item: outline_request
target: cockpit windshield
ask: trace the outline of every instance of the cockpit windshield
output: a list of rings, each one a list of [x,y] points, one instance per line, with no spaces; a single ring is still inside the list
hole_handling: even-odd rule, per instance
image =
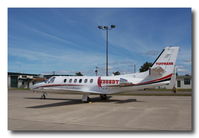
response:
[[[46,82],[47,83],[53,83],[55,79],[55,77],[53,77],[49,78]]]

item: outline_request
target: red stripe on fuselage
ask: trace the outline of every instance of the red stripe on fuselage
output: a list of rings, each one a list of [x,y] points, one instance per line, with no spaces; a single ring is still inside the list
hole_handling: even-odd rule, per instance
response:
[[[141,85],[149,83],[157,82],[162,80],[167,79],[172,77],[172,74],[170,74],[166,76],[158,79],[148,81],[135,84],[126,84],[126,86],[132,86]],[[61,86],[82,86],[84,85],[76,84],[46,84],[48,85],[38,86],[37,88],[42,87],[46,87]],[[101,77],[98,77],[98,82],[97,80],[98,87],[102,87],[101,83],[102,85],[102,82]],[[121,85],[112,85],[110,86],[109,84],[108,88],[109,86],[112,87],[116,86],[116,87]],[[124,85],[125,87],[125,84]]]
[[[163,80],[171,78],[172,74],[170,74],[166,76],[158,79],[148,81],[135,84],[131,83],[133,84],[122,84],[123,87],[124,86],[131,86],[144,85],[145,84],[157,82]],[[120,85],[112,85],[110,86],[107,87],[115,87],[122,86]]]
[[[149,81],[145,82],[143,82],[135,84],[135,85],[139,85],[143,84],[150,83],[154,82],[159,81],[170,78],[171,76],[172,78],[172,74],[170,74],[166,76],[161,78]]]
[[[82,86],[84,85],[74,84],[46,84],[48,85],[39,86],[36,88],[43,87],[47,87],[60,86]]]

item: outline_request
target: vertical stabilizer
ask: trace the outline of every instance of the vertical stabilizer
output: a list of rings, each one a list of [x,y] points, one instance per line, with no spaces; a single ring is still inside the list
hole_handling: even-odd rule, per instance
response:
[[[160,69],[164,70],[164,73],[167,74],[171,74],[171,73],[173,74],[175,69],[176,61],[179,50],[179,47],[166,47],[161,53],[158,57],[153,64],[151,69],[154,70]]]

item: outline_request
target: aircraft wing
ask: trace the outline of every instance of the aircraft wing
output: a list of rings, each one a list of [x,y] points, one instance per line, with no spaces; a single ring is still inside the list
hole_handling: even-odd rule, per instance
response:
[[[123,78],[120,78],[119,85],[110,85],[106,87],[124,87],[133,86],[135,85],[131,82],[130,82],[127,80]]]
[[[90,93],[97,94],[101,94],[103,92],[100,92],[92,90],[88,90],[84,89],[86,90],[82,89],[78,89],[76,90],[74,89],[68,89],[65,91],[73,92],[73,93],[77,92],[82,93]]]
[[[78,89],[74,89],[62,88],[45,88],[41,90],[37,90],[37,91],[41,91],[54,92],[56,91],[56,93],[59,93],[60,90],[60,93],[68,93],[66,92],[75,93],[91,93],[95,94],[99,94],[103,93],[95,90],[91,90],[85,87],[85,88]]]
[[[119,86],[121,87],[132,86],[134,84],[132,83],[127,80],[123,78],[120,78],[120,79],[119,83],[120,81]]]

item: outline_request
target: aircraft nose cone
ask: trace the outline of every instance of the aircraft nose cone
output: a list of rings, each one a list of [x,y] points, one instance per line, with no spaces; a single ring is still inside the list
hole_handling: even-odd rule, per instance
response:
[[[35,89],[35,85],[31,85],[33,86],[30,86],[30,90],[34,90]]]
[[[30,89],[32,90],[37,89],[41,86],[45,84],[44,82],[39,82],[41,83],[37,83],[31,86]]]

